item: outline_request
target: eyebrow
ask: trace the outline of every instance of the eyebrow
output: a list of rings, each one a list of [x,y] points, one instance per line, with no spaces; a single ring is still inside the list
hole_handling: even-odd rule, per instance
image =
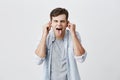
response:
[[[65,22],[65,20],[60,20],[60,21]],[[54,21],[58,21],[59,20],[52,20]]]

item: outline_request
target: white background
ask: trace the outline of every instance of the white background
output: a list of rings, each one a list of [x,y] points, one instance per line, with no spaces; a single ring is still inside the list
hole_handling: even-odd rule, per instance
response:
[[[71,23],[75,23],[77,25],[77,29],[76,30],[80,32],[84,48],[86,49],[88,53],[86,61],[83,63],[78,63],[79,70],[80,74],[82,80],[120,80],[120,58],[119,60],[120,54],[120,21],[120,0],[1,0],[0,3],[0,80],[41,80],[41,75],[42,65],[40,66],[36,65],[33,61],[33,57],[36,46],[42,32],[42,25],[43,25],[49,21],[49,14],[51,10],[57,7],[64,7],[68,10],[70,14],[69,19]]]

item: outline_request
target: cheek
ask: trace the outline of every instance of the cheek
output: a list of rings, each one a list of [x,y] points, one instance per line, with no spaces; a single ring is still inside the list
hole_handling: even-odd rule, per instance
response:
[[[65,24],[64,27],[65,28],[69,25],[67,24]]]
[[[66,24],[63,28],[65,30],[67,28]]]

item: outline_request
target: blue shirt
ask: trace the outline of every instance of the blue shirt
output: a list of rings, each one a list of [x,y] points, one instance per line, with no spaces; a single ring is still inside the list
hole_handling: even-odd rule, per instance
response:
[[[66,56],[67,62],[66,60],[67,72],[68,80],[80,80],[80,76],[78,70],[76,60],[79,62],[81,62],[81,63],[85,61],[87,53],[86,54],[86,50],[85,53],[81,56],[75,56],[74,54],[73,47],[73,43],[71,37],[70,31],[68,30],[66,30],[64,38],[64,45],[63,45],[65,48],[65,53],[67,54]],[[35,62],[39,65],[43,63],[44,61],[44,65],[43,69],[44,67],[44,74],[43,72],[44,79],[42,80],[50,80],[51,75],[50,70],[51,72],[51,68],[50,64],[51,66],[52,49],[51,49],[53,46],[53,44],[55,40],[55,36],[53,31],[52,31],[50,32],[49,32],[46,42],[47,47],[46,50],[47,54],[46,52],[46,57],[44,58],[40,58],[39,56],[35,55]],[[80,36],[78,32],[76,32],[77,37],[81,43],[81,39]]]

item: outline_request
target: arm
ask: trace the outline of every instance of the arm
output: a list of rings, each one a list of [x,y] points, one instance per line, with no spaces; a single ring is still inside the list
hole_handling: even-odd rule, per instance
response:
[[[76,28],[75,24],[73,24],[69,23],[68,26],[68,27],[70,30],[73,43],[74,52],[76,56],[80,56],[84,54],[85,52],[85,50],[82,46],[82,45],[79,40],[77,36],[75,30],[75,26]]]
[[[79,40],[80,36],[76,34],[75,27],[76,27],[75,24],[73,24],[69,23],[68,26],[68,27],[70,30],[73,43],[73,47],[76,60],[80,61],[78,62],[83,62],[85,60],[86,56],[86,52],[81,43],[80,38]]]
[[[41,58],[47,57],[46,56],[46,41],[47,35],[42,35],[42,37],[40,43],[38,45],[37,49],[35,51],[36,55],[40,57]]]
[[[79,40],[75,32],[74,32],[72,33],[71,33],[73,44],[74,52],[76,56],[80,56],[84,54],[85,52],[85,50]]]
[[[35,51],[35,57],[37,64],[41,64],[45,58],[46,56],[46,42],[47,36],[51,27],[51,23],[49,23],[44,26],[44,30],[42,36],[40,43],[38,45],[37,49]]]

